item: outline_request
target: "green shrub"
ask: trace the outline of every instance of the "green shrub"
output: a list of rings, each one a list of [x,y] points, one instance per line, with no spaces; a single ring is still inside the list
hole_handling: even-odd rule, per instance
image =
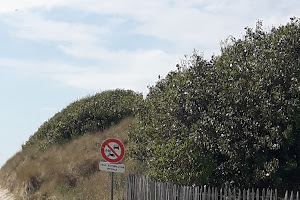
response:
[[[132,116],[138,101],[141,101],[142,95],[129,90],[124,90],[116,89],[118,90],[105,91],[92,96],[87,97],[72,103],[61,111],[56,114],[42,125],[29,139],[25,146],[31,145],[33,143],[39,143],[40,148],[44,149],[54,144],[64,143],[84,134],[84,133],[102,131],[112,125],[117,123],[126,116]]]
[[[223,45],[221,55],[205,61],[196,51],[191,58],[182,61],[177,70],[168,74],[165,79],[159,80],[156,85],[150,88],[149,94],[137,113],[137,122],[130,132],[130,138],[134,143],[131,151],[132,157],[142,161],[148,166],[147,174],[160,181],[170,181],[174,183],[191,185],[208,184],[219,186],[230,185],[237,187],[275,187],[279,189],[300,190],[300,147],[300,104],[299,100],[300,84],[300,19],[294,19],[286,25],[275,28],[268,32],[263,30],[259,21],[255,30],[246,27],[246,33],[242,39],[229,38]]]

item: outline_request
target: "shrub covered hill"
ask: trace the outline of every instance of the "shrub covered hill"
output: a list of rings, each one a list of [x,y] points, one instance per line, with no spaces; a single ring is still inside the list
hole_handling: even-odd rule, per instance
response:
[[[50,145],[55,144],[64,143],[84,134],[85,133],[102,131],[114,124],[118,123],[122,119],[127,116],[132,116],[138,101],[142,99],[142,96],[132,91],[120,90],[116,90],[112,91],[107,91],[82,99],[71,104],[51,118],[51,119],[43,124],[34,135],[30,137],[29,141],[24,146],[29,146],[38,142],[40,148],[46,148]]]
[[[20,197],[37,198],[55,197],[59,199],[103,199],[108,177],[104,177],[103,173],[97,173],[97,166],[100,155],[94,144],[102,138],[114,135],[121,137],[130,148],[128,154],[133,161],[126,159],[128,172],[139,173],[160,181],[166,181],[182,185],[208,185],[222,187],[228,186],[239,188],[277,188],[280,193],[285,190],[300,190],[300,26],[299,18],[292,18],[287,24],[265,31],[259,21],[255,29],[247,28],[243,37],[239,39],[230,36],[221,46],[221,54],[208,60],[195,51],[191,57],[186,56],[177,66],[176,70],[172,71],[163,79],[159,79],[155,85],[149,88],[149,93],[145,99],[135,92],[122,90],[107,91],[76,101],[43,124],[24,146],[22,150],[6,163],[1,170],[1,180],[7,180],[2,184]],[[118,184],[121,197],[125,187],[120,178]],[[128,129],[129,140],[126,134]]]
[[[142,95],[129,90],[121,90],[120,89],[102,92],[82,99],[74,102],[56,114],[42,125],[29,139],[22,149],[3,166],[0,172],[1,185],[7,188],[15,195],[16,199],[104,199],[108,199],[109,195],[109,173],[105,172],[99,172],[98,167],[101,158],[100,151],[100,146],[103,140],[110,137],[119,138],[127,147],[129,144],[127,133],[128,128],[133,120],[133,113],[136,108],[137,102],[142,100]],[[116,175],[115,195],[119,198],[123,197],[124,189],[124,174]],[[126,163],[127,173],[132,172],[134,165],[125,158],[122,162]]]

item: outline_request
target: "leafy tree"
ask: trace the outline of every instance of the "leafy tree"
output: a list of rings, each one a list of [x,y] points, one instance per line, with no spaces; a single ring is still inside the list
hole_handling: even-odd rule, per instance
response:
[[[219,163],[215,173],[225,181],[230,181],[234,184],[246,187],[256,186],[261,187],[266,186],[295,189],[300,187],[300,181],[295,179],[295,175],[299,175],[299,147],[300,142],[298,128],[299,98],[300,82],[299,84],[300,66],[300,33],[299,20],[295,20],[284,26],[272,29],[270,33],[264,32],[259,21],[255,30],[248,28],[244,39],[231,39],[231,45],[224,46],[221,57],[215,63],[215,73],[218,78],[217,83],[219,91],[213,104],[214,108],[210,115],[214,120],[214,129],[218,136],[214,138],[215,148],[219,148],[224,161]]]
[[[135,144],[132,148],[132,156],[148,164],[148,175],[159,180],[170,181],[181,184],[213,184],[218,186],[231,185],[242,187],[275,187],[281,189],[300,189],[300,135],[299,131],[300,113],[299,91],[300,87],[299,77],[300,73],[300,25],[299,19],[293,19],[287,25],[274,28],[268,32],[263,30],[262,23],[258,22],[255,29],[246,28],[246,33],[242,39],[228,38],[222,47],[220,56],[205,60],[196,52],[188,59],[183,60],[174,72],[170,72],[165,79],[159,80],[156,85],[150,88],[150,92],[137,114],[137,123],[132,129],[130,135]]]
[[[203,146],[199,146],[194,139],[192,131],[194,122],[197,122],[202,110],[198,105],[198,98],[203,97],[203,101],[207,100],[205,96],[201,96],[206,89],[203,83],[207,80],[204,79],[211,67],[211,63],[208,63],[195,53],[192,62],[187,61],[183,61],[181,66],[178,65],[178,71],[170,72],[165,79],[159,80],[155,86],[150,88],[148,96],[140,106],[136,115],[137,122],[130,132],[130,137],[135,143],[131,152],[133,157],[145,162],[148,167],[148,175],[161,181],[172,181],[181,184],[206,183],[215,167],[212,161],[212,153],[207,151]],[[204,86],[195,90],[195,84]],[[203,70],[195,70],[198,68],[192,67],[195,64]]]

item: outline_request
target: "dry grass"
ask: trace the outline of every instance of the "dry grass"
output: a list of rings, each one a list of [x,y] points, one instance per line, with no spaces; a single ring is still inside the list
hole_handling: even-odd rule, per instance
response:
[[[93,199],[109,199],[110,183],[109,173],[98,170],[99,161],[102,160],[100,153],[100,148],[102,141],[108,138],[117,138],[124,142],[125,147],[131,144],[126,133],[130,124],[131,124],[134,118],[127,118],[118,124],[113,126],[109,129],[101,133],[87,134],[64,145],[56,145],[44,152],[36,152],[36,146],[31,146],[18,153],[3,166],[0,172],[1,180],[7,180],[1,183],[2,186],[8,188],[19,199],[86,199],[84,200]],[[126,159],[126,154],[121,163],[125,163],[126,167],[126,173],[122,174],[115,173],[115,190],[114,194],[117,199],[123,199],[123,195],[125,191],[125,186],[124,182],[126,174],[130,173],[135,170],[135,166],[133,162]]]

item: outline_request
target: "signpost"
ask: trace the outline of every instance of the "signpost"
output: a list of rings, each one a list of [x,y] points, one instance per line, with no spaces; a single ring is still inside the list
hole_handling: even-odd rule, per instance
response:
[[[122,160],[125,154],[125,148],[123,144],[120,140],[112,138],[106,140],[102,143],[100,151],[102,156],[107,162],[100,162],[99,165],[99,170],[105,171],[109,171],[111,174],[111,190],[110,199],[113,200],[113,188],[114,182],[113,178],[114,172],[123,173],[125,172],[125,165],[123,164],[117,164],[118,162]]]

